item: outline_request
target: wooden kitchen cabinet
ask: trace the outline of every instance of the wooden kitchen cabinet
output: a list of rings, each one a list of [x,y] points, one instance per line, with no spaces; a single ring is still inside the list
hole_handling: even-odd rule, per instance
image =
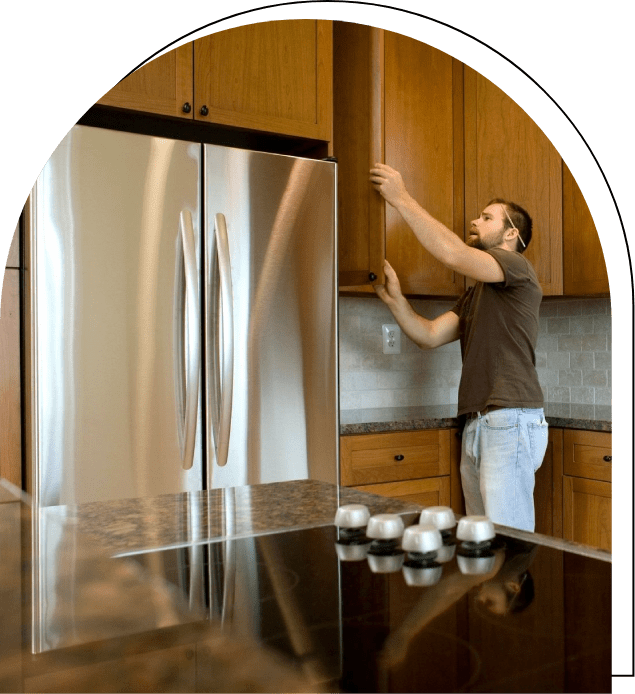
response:
[[[611,551],[611,468],[612,464],[611,441],[612,433],[564,429],[563,434],[563,452],[561,460],[554,458],[554,536]]]
[[[20,333],[20,293],[19,244],[19,228],[16,228],[5,271],[2,288],[0,322],[0,476],[22,488],[21,404]]]
[[[562,161],[560,155],[537,125],[516,103],[494,84],[465,65],[464,101],[465,113],[465,224],[467,229],[471,220],[477,217],[491,199],[500,197],[515,202],[527,210],[533,220],[533,236],[525,255],[533,265],[545,295],[559,295],[563,294],[562,225]]]
[[[339,283],[341,287],[361,287],[372,293],[371,282],[383,283],[383,259],[387,258],[398,274],[404,294],[458,296],[464,288],[463,278],[445,267],[425,251],[397,212],[385,203],[369,182],[369,170],[375,162],[383,162],[400,171],[411,195],[435,217],[463,238],[463,65],[447,54],[408,37],[363,25],[334,22],[334,96],[333,155],[338,158],[339,258]]]
[[[608,275],[599,237],[588,206],[579,188],[567,166],[563,162],[563,246],[564,268],[564,295],[590,295],[605,294],[609,292]]]
[[[100,100],[99,104],[235,127],[330,142],[332,122],[332,22],[325,20],[288,20],[253,24],[212,34],[175,49],[146,64],[120,82]]]
[[[542,463],[535,476],[534,498],[535,516],[535,532],[551,536],[556,535],[561,537],[561,528],[557,533],[554,528],[554,468],[562,470],[563,442],[563,429],[549,429],[547,449]]]
[[[332,110],[332,22],[323,20],[288,20],[252,24],[209,35],[194,41],[194,66],[195,118],[203,121],[326,141],[331,140]]]
[[[426,430],[342,436],[340,440],[341,462],[341,484],[363,491],[428,506],[440,505],[450,506],[458,513],[462,513],[460,489],[460,481],[456,484],[460,451],[455,429]]]
[[[170,116],[175,116],[191,120],[194,116],[193,103],[194,96],[193,87],[193,44],[189,43],[164,54],[147,63],[122,80],[99,100],[98,104]]]

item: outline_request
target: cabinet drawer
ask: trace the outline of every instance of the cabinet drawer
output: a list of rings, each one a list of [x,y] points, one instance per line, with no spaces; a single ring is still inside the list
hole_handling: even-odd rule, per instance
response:
[[[564,476],[563,483],[564,530],[563,534],[565,539],[611,551],[611,540],[612,502],[611,484],[607,482]]]
[[[611,433],[605,432],[583,431],[566,429],[564,433],[564,474],[579,477],[610,482],[612,465],[611,458]]]
[[[349,436],[341,437],[341,483],[346,486],[378,483],[450,475],[450,429],[421,431]]]
[[[450,476],[442,476],[425,479],[400,481],[380,484],[359,486],[354,488],[360,491],[388,497],[407,502],[418,504],[424,507],[433,506],[450,506]]]

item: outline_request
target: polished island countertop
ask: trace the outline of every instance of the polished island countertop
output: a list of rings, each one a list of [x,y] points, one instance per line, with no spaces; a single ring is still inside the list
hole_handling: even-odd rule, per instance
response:
[[[409,690],[400,678],[384,683],[382,654],[375,651],[394,623],[403,625],[386,643],[397,653],[414,617],[423,625],[436,610],[435,599],[445,600],[458,588],[467,592],[458,611],[467,609],[480,579],[460,574],[455,561],[442,569],[448,575],[432,589],[406,587],[401,573],[371,572],[366,561],[342,561],[332,520],[339,505],[365,503],[371,514],[400,513],[406,526],[416,521],[420,506],[315,481],[307,480],[58,507],[36,510],[27,496],[0,479],[0,691],[63,692],[174,691],[482,691],[485,676],[499,678],[497,648],[506,648],[506,630],[490,634],[491,647],[478,656],[484,665],[465,662],[457,669],[452,666],[453,649],[438,655],[452,674],[424,685],[428,674],[420,670]],[[536,585],[542,600],[533,610],[549,621],[549,639],[529,656],[525,645],[518,653],[522,663],[530,663],[526,675],[534,691],[569,691],[561,687],[577,675],[560,656],[547,668],[542,663],[557,647],[584,651],[590,643],[567,630],[568,613],[558,613],[562,599],[562,553],[567,552],[564,579],[588,572],[588,581],[610,585],[610,554],[563,541],[495,526],[509,542],[541,544],[542,560],[533,559]],[[470,631],[461,620],[420,632],[431,652],[447,642],[467,650]],[[606,631],[597,628],[597,605],[588,604],[592,634],[604,654],[599,669],[601,687],[607,682]],[[532,630],[536,619],[530,615],[522,624]],[[470,619],[480,621],[478,608]]]

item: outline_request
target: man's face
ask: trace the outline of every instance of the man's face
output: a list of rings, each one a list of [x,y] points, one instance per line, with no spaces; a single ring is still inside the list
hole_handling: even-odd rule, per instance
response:
[[[471,222],[468,238],[466,242],[467,245],[481,250],[487,250],[501,245],[504,237],[506,216],[502,204],[497,203],[488,206],[484,209],[479,217]]]
[[[513,580],[502,582],[493,579],[482,584],[476,596],[476,600],[494,614],[503,615],[507,613],[510,607],[511,602],[520,590],[520,585],[518,581]]]

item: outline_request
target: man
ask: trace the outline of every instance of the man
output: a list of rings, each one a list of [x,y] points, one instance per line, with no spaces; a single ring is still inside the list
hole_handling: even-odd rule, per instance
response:
[[[401,215],[424,247],[447,267],[476,281],[476,285],[467,290],[452,309],[433,320],[427,320],[415,312],[402,294],[398,278],[389,263],[385,261],[386,284],[375,286],[376,293],[385,302],[406,335],[424,350],[460,339],[463,363],[458,399],[458,415],[466,418],[462,440],[461,477],[467,515],[487,515],[496,523],[531,531],[535,528],[533,493],[535,472],[542,463],[547,444],[547,424],[544,417],[542,392],[535,368],[535,347],[538,331],[538,315],[542,294],[534,269],[522,254],[530,242],[532,222],[527,212],[516,204],[496,199],[487,205],[478,219],[472,221],[467,243],[429,214],[408,194],[400,174],[387,165],[377,164],[371,170],[371,181],[375,188]]]

